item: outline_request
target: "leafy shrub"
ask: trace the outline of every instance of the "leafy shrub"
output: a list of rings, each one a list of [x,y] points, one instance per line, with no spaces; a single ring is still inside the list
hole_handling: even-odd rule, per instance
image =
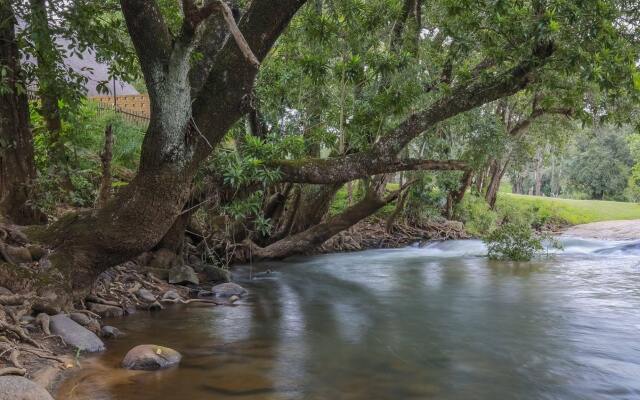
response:
[[[465,224],[465,228],[468,233],[475,236],[483,236],[490,233],[496,226],[498,217],[497,213],[491,210],[486,202],[483,198],[473,195],[466,195],[461,203],[456,207],[456,216]]]
[[[488,258],[498,260],[529,261],[534,255],[544,249],[543,243],[544,237],[538,235],[526,224],[508,222],[497,228],[483,238],[483,240],[488,248]]]

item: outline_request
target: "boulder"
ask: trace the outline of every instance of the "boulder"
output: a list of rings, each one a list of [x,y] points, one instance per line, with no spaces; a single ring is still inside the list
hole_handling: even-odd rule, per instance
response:
[[[138,298],[145,302],[152,303],[156,301],[156,298],[150,290],[142,288],[137,291],[136,294]]]
[[[86,304],[89,310],[99,315],[104,318],[115,317],[120,317],[124,315],[124,312],[122,308],[115,306],[87,302]]]
[[[123,334],[118,328],[111,326],[106,326],[106,325],[101,328],[101,336],[105,338],[117,338],[122,336]]]
[[[246,289],[237,284],[229,282],[230,283],[224,283],[214,286],[211,290],[214,296],[228,298],[235,295],[235,296],[242,297],[248,293]]]
[[[47,254],[45,249],[43,247],[36,245],[27,245],[27,249],[28,249],[31,255],[33,261],[38,261],[44,257]]]
[[[169,278],[169,271],[168,269],[154,268],[146,268],[147,272],[152,274],[156,277],[162,280],[168,280]]]
[[[169,269],[180,264],[179,262],[179,258],[176,253],[170,250],[166,249],[159,249],[153,253],[153,257],[149,262],[149,267],[161,269]]]
[[[190,267],[186,265],[179,266],[175,266],[169,270],[169,277],[168,282],[174,284],[179,284],[190,283],[195,285],[199,284],[199,280],[194,270]]]
[[[32,256],[28,249],[24,247],[19,247],[8,245],[6,245],[4,251],[10,258],[12,262],[18,264],[23,263],[27,263],[33,261]]]
[[[50,318],[50,328],[52,333],[58,335],[68,344],[81,351],[90,352],[104,351],[105,347],[104,343],[92,332],[82,326],[63,314],[58,314]]]
[[[12,291],[4,287],[0,286],[0,296],[4,296],[13,295]]]
[[[163,300],[176,300],[181,298],[181,296],[174,290],[170,290],[166,292],[165,292],[162,297]]]
[[[222,282],[230,282],[231,278],[231,274],[230,274],[229,270],[221,268],[211,265],[204,265],[202,273],[206,276],[207,281]]]
[[[85,327],[91,324],[91,318],[85,314],[81,313],[70,313],[69,316],[72,320]]]
[[[166,347],[154,345],[139,345],[130,350],[123,359],[122,363],[122,367],[126,369],[139,370],[155,370],[168,368],[176,365],[180,362],[182,357],[180,353],[172,349]]]
[[[30,380],[19,376],[0,376],[0,400],[53,400],[53,397],[42,387]]]

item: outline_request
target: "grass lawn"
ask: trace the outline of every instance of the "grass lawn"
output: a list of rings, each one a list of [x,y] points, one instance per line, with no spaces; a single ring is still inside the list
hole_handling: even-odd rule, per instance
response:
[[[563,199],[522,195],[507,193],[499,193],[498,201],[497,205],[499,209],[501,204],[525,208],[534,208],[539,215],[556,217],[565,221],[571,224],[582,224],[586,223],[610,220],[621,220],[640,219],[640,204],[623,202],[588,200],[581,200]]]

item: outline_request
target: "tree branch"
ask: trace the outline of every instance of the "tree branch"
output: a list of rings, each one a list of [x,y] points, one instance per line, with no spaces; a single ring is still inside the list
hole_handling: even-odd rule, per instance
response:
[[[172,39],[171,35],[156,1],[154,0],[120,0],[121,7],[127,26],[132,41],[136,50],[147,84],[151,86],[161,78],[161,69],[157,66],[166,64],[170,58],[172,50]]]
[[[446,160],[398,159],[377,158],[372,153],[359,153],[370,157],[366,159],[362,157],[357,162],[351,159],[347,159],[348,156],[325,159],[312,159],[296,161],[285,160],[275,161],[267,164],[271,167],[278,168],[282,175],[281,181],[295,183],[330,184],[343,183],[357,179],[382,174],[413,170],[468,170],[468,164],[460,160]],[[346,158],[349,162],[344,162]]]
[[[229,32],[234,39],[236,44],[247,61],[252,65],[258,69],[260,63],[252,51],[249,45],[235,22],[232,11],[224,1],[220,0],[214,0],[199,9],[193,0],[182,0],[183,6],[183,10],[185,17],[183,28],[183,32],[189,36],[193,35],[200,24],[215,12],[219,12],[222,16]]]

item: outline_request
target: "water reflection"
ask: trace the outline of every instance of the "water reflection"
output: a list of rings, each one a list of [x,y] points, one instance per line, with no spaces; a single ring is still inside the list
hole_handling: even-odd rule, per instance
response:
[[[112,322],[129,333],[124,339],[111,342],[107,353],[86,361],[88,367],[62,386],[58,399],[124,400],[133,399],[359,399],[611,399],[640,397],[640,345],[636,339],[640,330],[640,270],[637,257],[624,252],[627,244],[565,239],[566,254],[529,263],[494,262],[478,256],[483,247],[478,241],[436,243],[424,247],[322,256],[238,269],[237,276],[252,294],[237,307],[179,307],[157,314],[144,314]],[[133,345],[152,342],[180,350],[185,357],[180,368],[156,373],[127,372],[116,367],[126,351]],[[277,271],[256,280],[249,277],[260,268]]]

